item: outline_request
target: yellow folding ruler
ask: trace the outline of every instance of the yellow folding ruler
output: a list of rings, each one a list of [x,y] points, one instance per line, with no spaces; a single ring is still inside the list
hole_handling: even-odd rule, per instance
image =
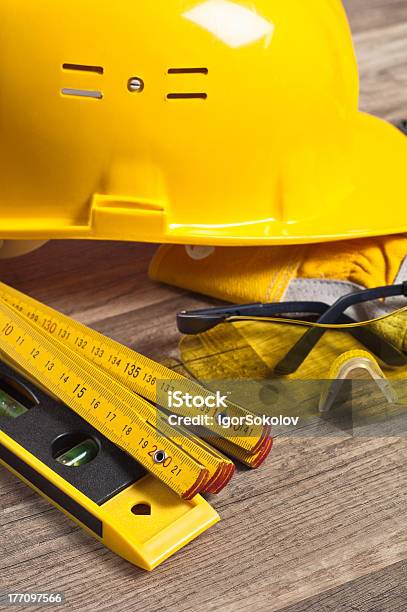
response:
[[[224,487],[233,475],[235,464],[218,449],[256,468],[270,452],[272,442],[268,428],[256,426],[235,428],[232,439],[227,435],[214,417],[207,430],[212,445],[182,427],[169,425],[166,412],[159,407],[165,405],[169,390],[207,397],[211,392],[195,382],[82,325],[4,284],[0,284],[0,348],[2,360],[32,380],[39,387],[68,407],[108,441],[121,449],[169,488],[164,487],[154,480],[151,485],[156,493],[159,485],[158,499],[163,500],[174,494],[182,499],[177,504],[193,503],[195,510],[198,505],[206,527],[213,522],[216,512],[202,513],[204,501],[196,495],[201,492],[216,493]],[[251,412],[228,401],[226,411],[229,416],[247,416]],[[136,547],[140,565],[151,568],[157,563],[151,559],[140,561],[140,549]],[[190,414],[190,410],[183,406],[172,411],[182,416]],[[9,450],[13,443],[3,431],[3,444]],[[218,408],[206,410],[208,416],[216,417]],[[190,525],[194,534],[202,530],[202,525]],[[159,559],[171,554],[166,547]],[[112,499],[104,503],[113,504]],[[3,459],[3,463],[13,468]]]

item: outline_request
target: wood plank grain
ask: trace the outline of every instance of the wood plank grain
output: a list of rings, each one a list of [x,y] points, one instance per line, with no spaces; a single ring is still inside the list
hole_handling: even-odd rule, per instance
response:
[[[215,501],[224,521],[151,575],[136,570],[93,542],[44,502],[35,500],[31,493],[12,489],[8,478],[8,513],[2,520],[1,541],[6,554],[1,559],[1,588],[20,589],[24,583],[35,589],[65,590],[70,607],[92,610],[102,605],[104,609],[114,609],[119,602],[122,610],[134,610],[133,592],[137,592],[137,606],[151,612],[164,605],[166,610],[278,610],[285,605],[299,601],[330,587],[342,584],[405,558],[407,553],[406,517],[406,479],[407,445],[401,440],[339,440],[323,439],[280,440],[271,462],[257,473],[241,470],[228,490]],[[90,598],[89,603],[82,600],[85,591]],[[108,603],[110,593],[115,593],[112,603]]]
[[[361,85],[360,92],[360,103],[361,109],[391,121],[399,120],[407,117],[407,73],[406,69],[407,55],[407,3],[403,0],[346,0],[344,3],[350,18],[359,65]]]
[[[359,32],[367,32],[371,30],[380,30],[400,23],[406,20],[406,4],[404,0],[344,0],[343,3],[351,23],[352,31],[356,34]]]
[[[357,52],[361,74],[360,106],[363,110],[391,121],[396,121],[407,117],[407,73],[406,69],[407,53],[407,4],[405,19],[400,23],[381,30],[380,33],[376,30],[359,34],[356,38]]]
[[[288,612],[331,610],[394,611],[403,609],[407,552],[407,441],[401,437],[357,438],[314,435],[277,439],[271,460],[255,473],[241,467],[228,489],[210,499],[222,516],[221,522],[151,574],[139,571],[101,546],[5,470],[0,470],[0,591],[65,591],[68,610],[99,610],[187,612],[281,610]],[[178,337],[174,317],[178,309],[202,306],[216,302],[147,280],[147,266],[156,247],[123,243],[56,241],[23,258],[0,263],[0,279],[154,358],[178,357]],[[347,0],[361,71],[361,107],[391,120],[407,115],[407,3],[403,0]]]
[[[407,595],[406,575],[407,571],[407,562],[402,561],[380,571],[372,573],[357,580],[352,581],[338,588],[330,590],[318,596],[286,608],[282,612],[352,612],[356,611],[361,612],[398,612],[406,609]]]

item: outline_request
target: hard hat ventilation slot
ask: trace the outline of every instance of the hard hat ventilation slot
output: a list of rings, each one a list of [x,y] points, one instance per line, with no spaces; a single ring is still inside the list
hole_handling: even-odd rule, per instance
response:
[[[208,70],[207,68],[172,68],[168,69],[168,74],[202,74],[207,75],[209,71]]]
[[[206,67],[183,67],[178,68],[168,68],[168,75],[191,75],[195,74],[202,75],[208,75],[209,71]],[[166,96],[168,100],[183,99],[199,99],[206,100],[208,96],[207,93],[201,92],[189,92],[185,93],[170,93]]]
[[[101,99],[103,98],[103,93],[99,90],[88,90],[76,88],[61,88],[61,94],[65,96],[70,96],[86,98]],[[65,63],[62,65],[62,69],[68,71],[80,72],[84,72],[97,74],[104,75],[104,68],[101,66],[83,64]]]
[[[171,100],[172,99],[201,99],[206,100],[208,96],[207,95],[206,93],[171,93],[167,95],[167,99]]]
[[[86,90],[66,88],[61,88],[61,94],[65,96],[83,97],[85,98],[102,99],[104,94],[100,91],[94,90]]]
[[[62,67],[65,70],[79,71],[84,72],[88,72],[100,74],[104,74],[104,68],[100,66],[87,65],[68,63],[64,63]]]

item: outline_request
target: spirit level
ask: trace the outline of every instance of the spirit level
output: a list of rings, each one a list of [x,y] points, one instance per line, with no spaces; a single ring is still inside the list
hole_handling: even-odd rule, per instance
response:
[[[212,445],[256,468],[270,452],[272,442],[267,427],[240,428],[230,439],[218,425],[202,431],[202,439],[181,426],[169,425],[165,400],[168,389],[208,398],[212,393],[195,382],[109,339],[5,285],[0,284],[0,349],[3,361],[13,370],[0,380],[0,461],[21,478],[113,550],[140,567],[151,569],[219,519],[218,514],[197,494],[202,491],[218,493],[230,479],[235,469],[233,462]],[[227,401],[227,416],[244,416],[251,413],[239,406]],[[187,415],[188,411],[182,405],[176,414]],[[215,417],[217,409],[208,409],[207,414]]]
[[[145,471],[142,466],[112,443],[92,426],[64,405],[48,395],[4,364],[0,362],[0,463],[56,506],[98,540],[125,559],[142,568],[151,570],[220,519],[217,513],[204,499],[197,495],[190,501],[180,499],[174,492]]]

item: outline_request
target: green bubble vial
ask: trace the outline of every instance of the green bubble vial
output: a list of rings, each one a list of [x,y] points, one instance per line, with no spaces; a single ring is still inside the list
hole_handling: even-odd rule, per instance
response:
[[[0,417],[5,417],[10,419],[14,419],[27,412],[28,409],[5,392],[0,389]]]
[[[98,445],[94,440],[89,438],[58,456],[56,459],[59,463],[68,467],[80,467],[89,463],[97,456],[99,449]]]

